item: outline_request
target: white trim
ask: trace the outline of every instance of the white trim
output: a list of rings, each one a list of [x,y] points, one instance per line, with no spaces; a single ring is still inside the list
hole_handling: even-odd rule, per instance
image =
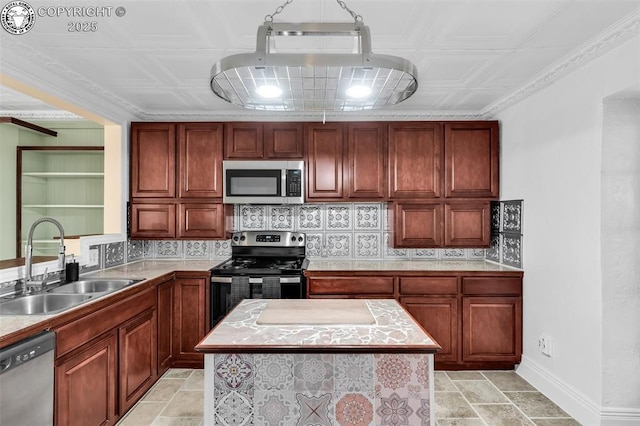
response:
[[[537,389],[583,425],[600,425],[600,409],[599,405],[577,390],[531,359],[523,355],[521,363],[515,372],[522,377]]]
[[[521,363],[517,369],[516,373],[525,379],[583,425],[620,426],[640,426],[640,408],[602,407],[577,390],[531,359],[523,355]]]

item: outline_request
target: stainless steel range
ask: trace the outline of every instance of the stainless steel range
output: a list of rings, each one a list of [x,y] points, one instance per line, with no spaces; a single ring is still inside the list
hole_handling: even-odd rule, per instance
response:
[[[243,299],[255,298],[301,299],[306,297],[306,287],[303,272],[308,263],[305,254],[306,237],[304,233],[279,231],[244,231],[234,233],[231,241],[232,257],[211,269],[210,307],[211,305],[210,326],[212,327]]]

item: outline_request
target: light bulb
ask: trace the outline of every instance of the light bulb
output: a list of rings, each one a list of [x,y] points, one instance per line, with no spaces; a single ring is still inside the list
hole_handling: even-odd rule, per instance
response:
[[[372,89],[368,86],[360,85],[356,85],[349,87],[346,91],[346,95],[352,98],[363,98],[368,97],[371,93]]]
[[[262,97],[265,98],[276,98],[281,96],[283,92],[279,87],[271,85],[264,85],[262,86],[258,86],[256,89],[257,94]]]

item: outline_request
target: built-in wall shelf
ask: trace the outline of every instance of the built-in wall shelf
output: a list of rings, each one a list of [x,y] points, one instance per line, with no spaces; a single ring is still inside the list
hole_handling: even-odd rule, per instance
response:
[[[16,257],[22,257],[24,246],[31,224],[43,217],[51,217],[59,221],[64,229],[65,235],[96,235],[103,234],[104,220],[104,148],[99,146],[19,146],[17,155],[18,163],[17,195],[18,199],[17,226],[17,249]],[[54,226],[43,224],[36,228],[34,238],[34,254],[45,256],[57,254],[58,232]]]

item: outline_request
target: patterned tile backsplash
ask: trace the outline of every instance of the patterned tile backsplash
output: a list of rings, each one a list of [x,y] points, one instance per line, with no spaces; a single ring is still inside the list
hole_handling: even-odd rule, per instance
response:
[[[491,210],[491,239],[490,248],[486,250],[486,259],[513,267],[522,268],[523,208],[524,200],[492,201]]]

